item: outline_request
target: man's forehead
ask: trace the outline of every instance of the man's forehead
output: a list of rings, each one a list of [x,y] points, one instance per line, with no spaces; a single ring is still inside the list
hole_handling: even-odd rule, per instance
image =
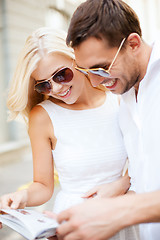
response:
[[[99,67],[104,65],[105,64],[109,63],[107,60],[107,55],[108,49],[104,41],[103,40],[92,37],[91,37],[86,40],[82,42],[79,46],[74,49],[76,62],[77,66],[84,68]]]
[[[81,53],[85,52],[87,53],[91,51],[89,50],[94,50],[95,48],[95,50],[103,48],[107,48],[106,44],[105,44],[104,40],[95,38],[96,37],[90,37],[88,38],[82,42],[76,47],[74,48],[75,52],[83,52]]]

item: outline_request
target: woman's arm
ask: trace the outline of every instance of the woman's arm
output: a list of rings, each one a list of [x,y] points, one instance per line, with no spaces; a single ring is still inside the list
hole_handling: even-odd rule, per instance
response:
[[[33,182],[27,189],[4,195],[0,199],[0,208],[23,208],[27,206],[35,206],[40,205],[44,203],[50,199],[53,193],[54,185],[54,167],[52,153],[52,145],[56,144],[56,139],[54,135],[53,127],[50,119],[46,111],[40,106],[35,106],[30,114],[29,121],[29,134],[31,143],[33,158]],[[25,175],[25,168],[24,173]]]
[[[54,166],[52,154],[52,143],[57,141],[55,137],[54,138],[54,133],[52,124],[50,119],[46,111],[40,106],[36,106],[30,113],[29,124],[29,134],[32,148],[33,160],[33,183],[28,189],[28,195],[27,206],[31,206],[40,205],[44,203],[50,199],[53,193],[54,185]]]

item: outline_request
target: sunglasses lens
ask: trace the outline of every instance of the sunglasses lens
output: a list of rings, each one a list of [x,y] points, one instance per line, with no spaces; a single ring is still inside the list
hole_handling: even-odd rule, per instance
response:
[[[49,94],[51,89],[51,84],[48,82],[43,82],[41,83],[40,83],[36,85],[35,84],[35,89],[38,93],[43,94]]]
[[[103,77],[110,77],[110,74],[102,69],[98,69],[96,70],[89,70],[89,72],[95,75],[97,75]]]
[[[54,75],[53,74],[52,80],[57,83],[65,83],[70,82],[73,78],[73,71],[69,68],[64,68],[62,69]],[[52,86],[50,82],[48,81],[50,80],[47,80],[41,83],[39,83],[35,85],[35,89],[38,93],[43,94],[49,94],[52,88]]]
[[[52,80],[57,83],[65,83],[70,82],[73,78],[73,71],[69,68],[65,68],[63,69],[58,72],[53,76]]]

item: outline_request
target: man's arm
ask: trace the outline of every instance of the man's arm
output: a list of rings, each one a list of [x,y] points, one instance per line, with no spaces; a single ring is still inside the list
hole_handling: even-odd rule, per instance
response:
[[[116,234],[120,230],[128,226],[140,223],[155,222],[160,222],[160,191],[142,194],[130,194],[114,198],[106,199],[94,199],[88,200],[84,203],[77,206],[71,208],[63,212],[58,215],[58,219],[59,223],[66,222],[60,225],[57,231],[60,236],[66,240],[80,239],[87,240],[105,240]]]

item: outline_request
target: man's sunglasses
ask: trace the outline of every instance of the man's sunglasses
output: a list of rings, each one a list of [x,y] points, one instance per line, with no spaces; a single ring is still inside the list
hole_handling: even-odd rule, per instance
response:
[[[89,73],[100,76],[101,77],[105,77],[110,78],[111,76],[110,74],[110,70],[114,63],[121,49],[126,38],[124,38],[121,43],[114,58],[109,67],[107,70],[103,68],[94,68],[88,69],[77,67],[75,67],[75,69],[81,72],[86,75],[86,74],[88,75]]]
[[[44,80],[40,80],[36,81],[34,88],[38,93],[43,94],[50,94],[50,93],[52,89],[52,85],[51,81],[53,81],[59,84],[64,84],[70,82],[73,78],[73,72],[70,68],[66,67],[64,67],[54,74],[48,79]]]

